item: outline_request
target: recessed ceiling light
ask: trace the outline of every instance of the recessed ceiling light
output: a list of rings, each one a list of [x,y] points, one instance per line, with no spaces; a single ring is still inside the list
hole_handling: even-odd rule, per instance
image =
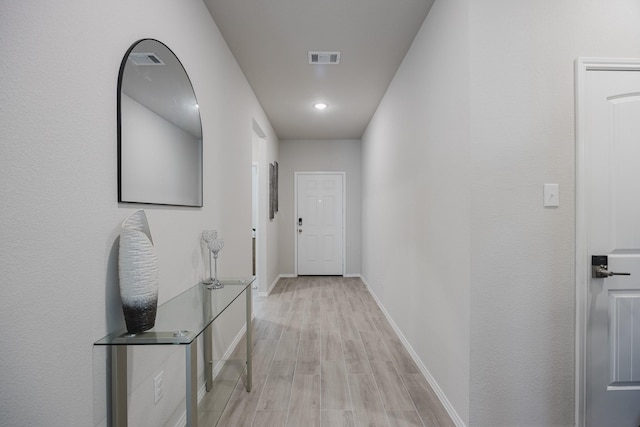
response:
[[[324,103],[315,103],[313,107],[319,110],[323,110],[327,108],[328,106],[328,104]]]

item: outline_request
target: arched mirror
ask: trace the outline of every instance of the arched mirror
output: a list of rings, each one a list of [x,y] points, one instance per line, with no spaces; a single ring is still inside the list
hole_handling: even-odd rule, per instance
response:
[[[124,56],[120,69],[118,85],[118,202],[189,206],[202,206],[202,130],[199,110],[194,91],[189,78],[180,61],[166,45],[154,39],[143,39],[133,44]]]

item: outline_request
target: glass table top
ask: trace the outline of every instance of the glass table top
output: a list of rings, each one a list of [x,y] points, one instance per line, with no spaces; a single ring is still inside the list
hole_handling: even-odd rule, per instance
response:
[[[220,279],[224,286],[222,289],[210,290],[202,283],[192,287],[168,301],[158,306],[155,324],[154,328],[136,335],[129,334],[124,328],[95,342],[94,345],[155,345],[178,344],[189,344],[201,334],[203,330],[213,322],[218,316],[248,288],[256,277]]]

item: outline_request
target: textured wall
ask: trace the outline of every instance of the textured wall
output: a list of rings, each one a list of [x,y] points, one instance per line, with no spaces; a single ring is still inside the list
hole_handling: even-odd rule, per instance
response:
[[[83,426],[105,424],[106,388],[104,351],[94,350],[92,343],[123,324],[117,291],[116,240],[122,220],[139,206],[117,205],[116,131],[116,89],[120,60],[131,44],[140,38],[155,37],[170,46],[185,66],[197,94],[203,121],[204,155],[204,208],[146,207],[160,263],[160,301],[165,301],[201,280],[204,272],[198,237],[204,228],[218,228],[227,243],[219,261],[221,275],[251,274],[251,118],[255,118],[266,133],[270,150],[277,150],[277,140],[244,77],[201,1],[80,2],[74,1],[50,3],[29,0],[20,2],[0,1],[0,21],[0,207],[0,314],[4,343],[0,348],[0,424],[15,426]],[[183,371],[177,362],[183,352],[171,347],[159,352],[137,351],[131,361],[132,402],[137,402],[131,419],[145,419],[158,424],[174,416],[172,406],[181,396]],[[163,405],[153,406],[151,377],[164,368],[168,389]],[[227,333],[234,336],[240,325],[233,321]]]
[[[462,421],[466,422],[468,418],[469,364],[469,283],[470,279],[469,180],[469,118],[467,2],[462,0],[435,2],[362,139],[363,163],[363,276],[401,330]]]
[[[568,426],[574,423],[574,61],[580,56],[639,57],[640,4],[635,0],[595,1],[567,0],[553,2],[489,0],[470,3],[471,76],[472,206],[471,362],[470,419],[472,426]],[[560,183],[560,207],[555,210],[542,208],[542,185],[546,182]]]

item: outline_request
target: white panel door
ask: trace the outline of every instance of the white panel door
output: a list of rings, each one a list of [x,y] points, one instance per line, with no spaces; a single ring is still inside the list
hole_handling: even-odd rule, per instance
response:
[[[297,214],[296,221],[297,247],[297,274],[302,275],[343,275],[343,175],[327,173],[309,174],[297,174]]]
[[[600,275],[590,271],[584,284],[586,288],[586,387],[584,399],[586,426],[640,426],[640,71],[591,70],[586,72],[584,79],[584,116],[579,119],[585,124],[583,140],[585,172],[583,178],[585,199],[581,213],[586,220],[586,245],[589,256],[601,255],[608,258],[590,260],[589,265],[606,265]],[[613,272],[630,274],[609,276]]]

